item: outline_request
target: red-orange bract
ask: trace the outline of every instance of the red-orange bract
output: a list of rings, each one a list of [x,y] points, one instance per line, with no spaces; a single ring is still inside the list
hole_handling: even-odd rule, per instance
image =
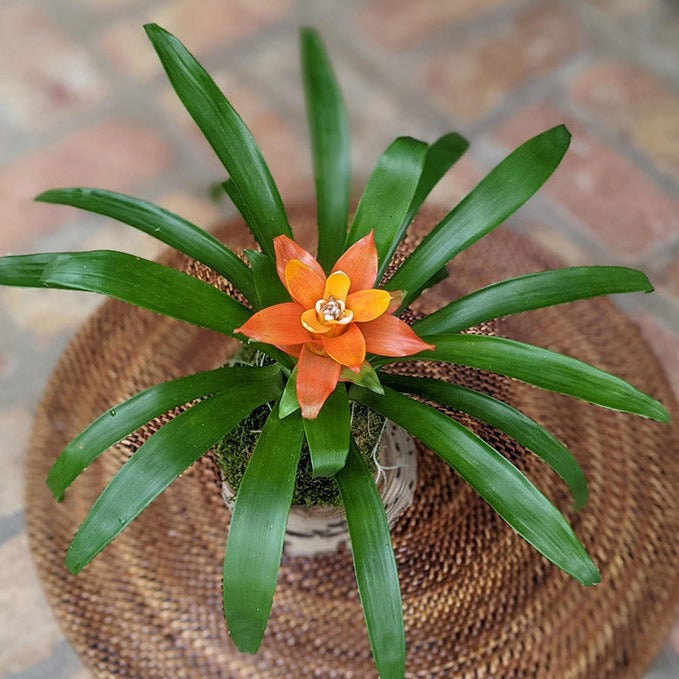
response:
[[[372,232],[351,246],[338,260],[327,278],[320,265],[312,255],[289,238],[282,235],[274,239],[277,272],[293,301],[270,306],[256,313],[236,331],[258,341],[271,344],[298,359],[296,392],[303,418],[314,419],[327,398],[337,385],[343,365],[358,374],[365,361],[366,352],[391,357],[411,355],[435,347],[420,339],[405,322],[394,316],[393,312],[398,306],[398,297],[387,291],[373,288],[377,274],[377,253]]]

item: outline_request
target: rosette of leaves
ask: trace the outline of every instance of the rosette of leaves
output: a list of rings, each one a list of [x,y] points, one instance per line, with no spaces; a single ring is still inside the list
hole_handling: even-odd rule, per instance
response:
[[[491,371],[608,408],[667,422],[664,406],[621,379],[571,357],[509,339],[460,332],[486,321],[511,314],[605,294],[653,290],[644,273],[626,268],[590,266],[546,271],[504,280],[456,299],[408,327],[397,317],[426,288],[443,277],[448,261],[497,227],[535,193],[556,168],[569,145],[570,135],[563,125],[543,132],[516,148],[436,224],[387,282],[381,282],[396,248],[431,189],[468,148],[466,140],[452,132],[431,143],[400,136],[381,154],[349,222],[350,153],[347,119],[339,87],[319,36],[309,28],[301,32],[301,58],[312,145],[317,202],[318,258],[296,246],[278,190],[250,131],[202,66],[174,36],[154,24],[144,27],[176,92],[226,168],[228,179],[223,185],[255,237],[260,249],[247,252],[248,264],[203,229],[149,202],[99,189],[70,188],[47,191],[36,200],[69,205],[110,217],[146,232],[217,271],[241,293],[239,301],[190,275],[116,250],[0,257],[0,284],[92,291],[247,341],[254,336],[258,349],[275,360],[272,366],[228,366],[161,383],[111,407],[64,448],[49,473],[47,484],[57,500],[96,457],[145,423],[179,405],[190,406],[152,435],[118,471],[91,508],[67,551],[65,564],[77,574],[188,467],[257,407],[268,403],[271,411],[243,476],[226,541],[223,588],[224,613],[231,636],[239,650],[255,653],[263,637],[272,603],[300,451],[306,437],[315,473],[336,477],[348,522],[357,582],[374,660],[382,679],[404,676],[405,639],[397,569],[384,512],[373,478],[350,436],[350,402],[359,402],[398,424],[446,461],[515,531],[555,565],[586,586],[600,581],[599,571],[561,513],[512,463],[458,422],[424,401],[463,411],[499,429],[545,460],[567,484],[578,509],[587,501],[586,481],[576,460],[552,434],[508,404],[478,392],[438,380],[391,375],[380,369],[391,362],[413,359],[449,362]],[[328,306],[328,287],[340,260],[342,273],[361,277],[355,291],[368,290],[370,302],[353,297],[345,279],[332,288],[334,306]],[[273,333],[254,331],[257,321],[284,308],[288,343]],[[323,389],[309,397],[315,382],[304,371],[305,358],[322,367]],[[350,253],[360,251],[362,260],[346,265]],[[378,332],[368,326],[386,318]],[[351,323],[343,319],[353,303]]]

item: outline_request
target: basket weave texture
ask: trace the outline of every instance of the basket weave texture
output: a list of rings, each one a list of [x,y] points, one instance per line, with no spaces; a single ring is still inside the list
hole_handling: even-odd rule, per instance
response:
[[[602,572],[601,585],[586,589],[556,569],[526,544],[434,454],[420,446],[416,500],[391,530],[403,595],[409,677],[596,679],[638,677],[657,650],[674,617],[679,596],[679,442],[676,428],[610,411],[481,372],[425,363],[408,365],[408,370],[454,380],[506,400],[550,429],[576,455],[589,481],[590,501],[582,512],[573,515],[567,489],[545,464],[494,429],[461,417],[522,469],[565,514]],[[75,482],[61,505],[52,500],[44,482],[49,468],[64,445],[93,418],[130,395],[157,382],[219,365],[236,349],[234,340],[109,300],[84,325],[65,352],[47,388],[35,422],[27,469],[27,523],[32,551],[48,597],[65,634],[96,677],[150,678],[351,677],[362,679],[376,676],[362,619],[350,555],[346,550],[316,558],[284,557],[266,637],[257,656],[239,654],[228,637],[221,610],[221,566],[229,516],[220,496],[220,478],[206,456],[169,488],[78,576],[71,576],[62,565],[66,547],[92,503],[138,441],[133,438],[105,453]],[[493,332],[572,355],[615,373],[662,400],[677,421],[678,409],[661,369],[634,325],[607,300],[593,300],[502,319],[494,324]],[[558,266],[559,262],[525,239],[500,230],[456,258],[449,279],[423,296],[417,309],[429,312],[455,297],[502,278]],[[226,289],[226,282],[174,253],[163,261],[195,273]],[[313,211],[304,205],[290,215],[301,238],[312,228]],[[217,234],[232,244],[242,226],[236,219]],[[425,210],[414,232],[434,223],[437,213]]]

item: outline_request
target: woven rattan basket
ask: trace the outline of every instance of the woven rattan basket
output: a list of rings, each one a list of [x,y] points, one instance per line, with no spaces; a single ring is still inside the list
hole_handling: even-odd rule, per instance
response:
[[[537,555],[432,453],[419,449],[417,497],[392,530],[403,595],[409,677],[464,677],[594,679],[638,677],[654,655],[675,614],[679,591],[679,447],[675,428],[621,414],[474,371],[432,365],[419,367],[500,396],[539,421],[564,441],[582,464],[590,484],[590,502],[578,516],[572,513],[566,487],[543,463],[490,428],[474,426],[524,470],[567,516],[602,571],[603,583],[592,589],[582,587]],[[63,565],[64,550],[89,507],[129,451],[133,441],[107,452],[71,487],[63,504],[54,503],[45,485],[46,473],[64,444],[99,413],[138,390],[159,381],[218,365],[235,349],[223,336],[109,301],[83,327],[63,355],[40,405],[29,451],[27,475],[27,522],[33,554],[49,600],[69,640],[95,676],[145,679],[279,677],[375,677],[349,555],[345,550],[311,559],[285,556],[265,641],[255,657],[238,653],[228,638],[221,610],[221,563],[229,516],[221,498],[219,477],[207,456],[189,470],[80,575],[70,576]],[[661,369],[634,325],[607,300],[595,300],[504,319],[495,324],[495,332],[572,355],[612,371],[663,401],[676,420],[677,408]],[[455,296],[502,278],[560,264],[523,238],[500,231],[456,258],[450,278],[421,299],[431,310]],[[312,210],[304,207],[291,215],[298,234],[311,226]],[[219,233],[233,245],[240,226],[235,220]],[[177,255],[165,261],[200,272]],[[419,223],[433,223],[431,211]]]

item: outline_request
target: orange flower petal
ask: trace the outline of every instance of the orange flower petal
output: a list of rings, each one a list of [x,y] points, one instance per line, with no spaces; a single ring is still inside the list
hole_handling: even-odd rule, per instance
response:
[[[365,338],[367,351],[378,355],[394,357],[411,355],[427,349],[432,350],[436,347],[421,340],[405,322],[391,315],[384,315],[374,320],[363,324],[359,326]]]
[[[316,301],[323,297],[325,278],[320,276],[308,265],[297,259],[292,259],[286,265],[284,274],[285,278],[285,285],[292,298],[306,309],[314,307]]]
[[[245,335],[253,339],[275,345],[290,345],[306,343],[312,339],[308,331],[301,325],[300,318],[305,309],[298,304],[292,302],[274,305],[266,308],[254,314],[239,328],[234,331]]]
[[[335,271],[326,279],[323,296],[323,299],[328,300],[331,295],[336,300],[346,301],[348,292],[351,285],[351,281],[347,274],[342,271]]]
[[[308,266],[325,281],[325,274],[321,266],[311,254],[288,237],[284,235],[280,235],[273,240],[274,249],[276,257],[276,264],[278,276],[285,286],[286,282],[285,277],[285,270],[288,262],[293,259],[299,260]]]
[[[321,334],[326,333],[330,330],[332,326],[326,325],[320,322],[316,311],[312,308],[305,311],[301,316],[300,320],[305,329],[313,333]]]
[[[343,333],[333,337],[323,336],[321,338],[324,348],[330,357],[339,363],[348,367],[355,372],[359,372],[365,358],[366,352],[366,343],[362,333],[358,326],[351,322]]]
[[[302,349],[297,368],[296,393],[301,409],[302,416],[307,419],[315,419],[320,411],[325,401],[335,388],[338,382],[341,368],[340,364],[328,357],[317,354],[306,345]]]
[[[352,245],[339,259],[333,268],[333,272],[342,271],[348,276],[351,282],[350,293],[374,287],[377,274],[377,253],[372,230],[368,235],[362,238]]]
[[[390,293],[384,290],[374,289],[368,289],[352,293],[347,297],[346,304],[347,308],[353,312],[353,320],[356,322],[365,322],[374,320],[386,312],[391,303],[391,297]]]

